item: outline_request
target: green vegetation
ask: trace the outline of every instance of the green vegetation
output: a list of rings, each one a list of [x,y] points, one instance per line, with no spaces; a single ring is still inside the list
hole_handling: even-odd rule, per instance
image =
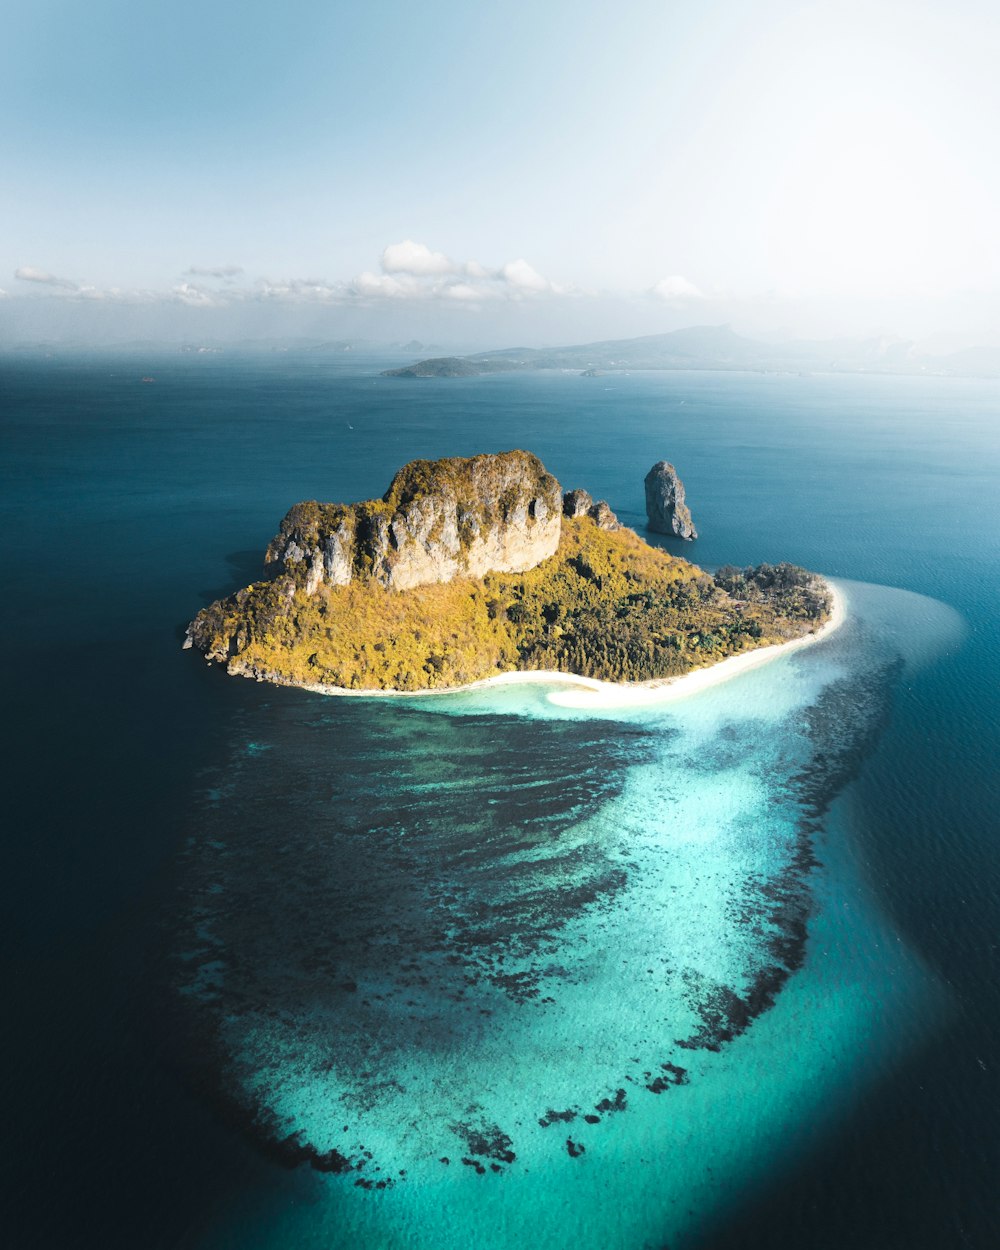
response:
[[[775,565],[766,564],[742,569],[727,565],[718,570],[714,578],[715,584],[736,600],[760,606],[780,599],[783,614],[795,620],[811,621],[829,614],[830,606],[829,592],[822,580],[800,567],[786,563]]]
[[[523,450],[513,450],[504,453],[410,461],[396,473],[382,501],[392,513],[415,501],[438,495],[450,496],[460,500],[468,507],[482,507],[485,498],[498,496],[506,489],[513,495],[544,493],[558,485],[536,456]]]
[[[781,642],[813,630],[830,615],[830,594],[819,577],[789,565],[723,570],[714,578],[692,564],[648,545],[630,530],[603,531],[589,518],[563,519],[561,544],[555,555],[525,573],[500,573],[395,591],[363,578],[335,588],[324,583],[308,595],[303,571],[285,571],[274,580],[257,583],[203,610],[192,624],[189,638],[210,659],[227,662],[229,671],[297,684],[323,683],[353,689],[423,690],[458,685],[509,671],[551,669],[615,681],[638,681],[681,674],[756,647]]]

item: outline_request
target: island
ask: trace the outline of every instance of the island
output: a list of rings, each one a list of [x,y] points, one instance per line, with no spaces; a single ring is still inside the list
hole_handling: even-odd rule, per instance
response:
[[[698,535],[692,519],[690,510],[686,503],[685,488],[674,466],[666,461],[658,461],[649,471],[644,480],[648,529],[652,531],[676,536],[686,540],[696,539]]]
[[[944,355],[929,354],[911,341],[880,335],[855,339],[763,341],[740,335],[730,325],[700,325],[640,337],[536,348],[519,347],[491,350],[467,356],[432,356],[382,371],[382,376],[409,379],[444,378],[468,378],[480,375],[543,370],[572,372],[584,378],[635,371],[746,371],[783,374],[824,373],[937,374],[956,376],[997,376],[1000,372],[1000,348],[978,347]]]
[[[381,498],[352,504],[302,502],[291,508],[266,552],[263,579],[203,608],[189,625],[184,643],[234,674],[285,685],[358,693],[443,691],[506,675],[552,673],[616,683],[663,682],[750,652],[815,636],[831,619],[835,601],[830,586],[817,575],[787,563],[720,569],[714,574],[647,542],[619,522],[608,504],[579,489],[565,492],[536,456],[521,449],[503,453],[407,463]]]

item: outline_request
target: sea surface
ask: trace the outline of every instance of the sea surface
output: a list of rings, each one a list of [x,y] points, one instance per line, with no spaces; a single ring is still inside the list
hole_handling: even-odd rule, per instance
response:
[[[1000,1245],[1000,648],[998,644],[1000,382],[922,377],[716,373],[530,374],[464,379],[382,379],[396,359],[307,352],[177,353],[123,350],[0,355],[4,670],[2,1133],[0,1236],[10,1247],[223,1250],[666,1250],[939,1250]],[[584,487],[640,528],[645,471],[661,457],[678,465],[701,536],[694,545],[653,540],[708,567],[790,559],[836,579],[848,603],[848,623],[828,638],[690,698],[663,705],[590,706],[541,684],[408,700],[341,700],[229,678],[180,646],[186,621],[204,604],[252,580],[284,512],[297,499],[352,500],[379,495],[406,460],[519,448],[535,451],[566,488]]]

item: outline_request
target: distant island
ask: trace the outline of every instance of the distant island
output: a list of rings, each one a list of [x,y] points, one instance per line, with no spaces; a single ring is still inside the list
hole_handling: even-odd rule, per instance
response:
[[[995,376],[1000,370],[1000,351],[982,347],[936,357],[918,349],[912,342],[883,336],[853,339],[761,341],[742,336],[726,325],[688,327],[668,333],[550,348],[515,348],[461,356],[433,356],[399,367],[384,370],[382,376],[404,378],[459,377],[538,370],[568,370],[589,377],[630,370],[706,370],[798,373],[811,372]]]
[[[184,642],[234,674],[285,684],[358,692],[413,692],[451,689],[506,673],[553,672],[617,683],[661,682],[748,652],[813,634],[830,619],[834,599],[821,577],[789,564],[720,569],[715,575],[646,542],[619,522],[608,505],[579,490],[565,493],[534,455],[519,451],[412,463],[399,470],[383,498],[349,505],[306,501],[291,508],[265,555],[265,578],[199,611]]]

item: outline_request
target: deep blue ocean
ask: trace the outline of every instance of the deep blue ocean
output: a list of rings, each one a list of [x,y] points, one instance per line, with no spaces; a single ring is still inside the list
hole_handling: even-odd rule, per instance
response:
[[[398,361],[307,352],[187,354],[132,351],[0,357],[4,628],[3,1085],[0,1236],[12,1248],[335,1250],[558,1247],[669,1250],[938,1250],[1000,1246],[1000,646],[1000,382],[921,377],[666,373],[385,380],[378,371]],[[543,688],[405,701],[341,700],[229,678],[180,646],[185,624],[201,606],[259,576],[263,550],[292,502],[379,496],[406,460],[517,448],[533,450],[566,488],[584,487],[641,531],[644,472],[662,457],[679,467],[701,538],[670,549],[707,566],[792,560],[838,580],[849,602],[849,622],[830,639],[667,709],[568,709]],[[298,1161],[308,1152],[351,1159],[349,1172],[319,1171]]]

